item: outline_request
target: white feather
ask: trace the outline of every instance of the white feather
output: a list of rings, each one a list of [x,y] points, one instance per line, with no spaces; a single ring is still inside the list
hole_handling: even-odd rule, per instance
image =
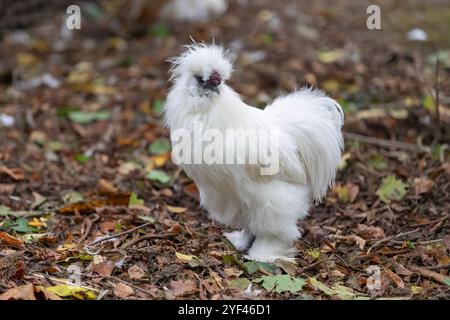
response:
[[[201,121],[205,129],[215,129],[225,133],[226,129],[262,129],[280,133],[280,171],[274,176],[253,176],[246,165],[205,165],[181,164],[187,175],[193,179],[200,191],[201,204],[208,212],[210,217],[223,224],[245,230],[241,232],[226,236],[241,249],[249,247],[248,258],[263,261],[272,261],[279,258],[288,259],[293,255],[293,243],[300,235],[296,222],[306,216],[313,200],[320,201],[335,178],[335,172],[340,159],[343,142],[341,131],[344,119],[341,107],[332,99],[325,96],[322,92],[306,88],[292,94],[277,99],[269,106],[262,110],[246,105],[237,93],[224,83],[219,86],[220,94],[204,95],[199,89],[193,76],[200,75],[206,79],[213,71],[218,72],[224,81],[230,77],[233,67],[220,46],[193,44],[178,59],[173,59],[172,78],[174,83],[168,95],[165,106],[165,120],[172,133],[178,129],[193,130],[195,121]]]

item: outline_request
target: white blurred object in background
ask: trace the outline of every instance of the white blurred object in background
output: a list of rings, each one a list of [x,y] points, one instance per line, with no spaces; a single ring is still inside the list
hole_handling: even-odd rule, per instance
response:
[[[1,113],[0,116],[0,125],[3,126],[8,127],[12,127],[14,125],[15,121],[14,117],[11,116],[3,113]]]
[[[428,38],[427,34],[424,30],[417,28],[415,28],[411,30],[406,34],[408,40],[413,41],[426,41]]]
[[[171,0],[167,5],[163,7],[162,12],[162,16],[165,18],[183,21],[198,22],[204,22],[214,17],[222,15],[227,9],[227,4],[225,0]]]

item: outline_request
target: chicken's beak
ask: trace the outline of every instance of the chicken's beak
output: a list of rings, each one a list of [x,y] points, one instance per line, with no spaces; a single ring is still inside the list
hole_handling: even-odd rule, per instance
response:
[[[218,94],[220,94],[220,92],[218,86],[214,86],[211,84],[207,82],[206,81],[204,88],[212,91]]]

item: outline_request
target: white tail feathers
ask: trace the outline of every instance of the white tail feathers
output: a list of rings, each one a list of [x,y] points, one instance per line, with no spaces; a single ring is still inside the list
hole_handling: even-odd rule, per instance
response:
[[[319,90],[303,89],[297,92],[275,100],[273,104],[266,108],[267,112],[271,112],[276,117],[280,120],[284,127],[294,138],[297,144],[298,152],[300,158],[304,166],[312,192],[312,196],[315,201],[320,201],[326,193],[330,185],[334,183],[336,173],[336,169],[341,159],[341,154],[344,144],[341,129],[344,119],[344,115],[341,107],[336,101],[328,97]]]

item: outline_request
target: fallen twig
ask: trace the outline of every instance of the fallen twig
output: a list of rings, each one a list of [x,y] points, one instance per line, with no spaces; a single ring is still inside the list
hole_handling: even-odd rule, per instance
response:
[[[98,244],[121,236],[127,234],[134,232],[134,231],[147,226],[151,224],[151,222],[147,222],[149,223],[146,223],[131,229],[125,231],[117,234],[101,238],[95,241],[88,245],[88,246],[92,246]]]
[[[412,244],[417,245],[425,245],[437,243],[444,241],[441,239],[432,239],[434,240],[420,241],[412,242]],[[401,241],[391,240],[391,242],[397,244],[401,244],[405,242],[403,241]]]
[[[447,265],[439,265],[435,266],[421,267],[428,270],[435,270],[446,269],[450,268],[450,264],[445,264]]]
[[[323,262],[332,259],[329,257],[327,258],[325,258],[317,261],[313,263],[298,270],[298,273],[301,273],[311,269],[315,267]]]
[[[141,237],[131,240],[123,245],[122,248],[126,248],[138,243],[142,241],[153,239],[166,239],[175,234],[173,233],[163,233],[161,234],[147,234]]]
[[[415,229],[410,231],[399,233],[396,235],[387,237],[378,241],[374,244],[368,249],[367,253],[368,255],[371,251],[373,249],[381,244],[391,242],[399,237],[407,235],[419,231],[419,228]]]
[[[408,143],[397,141],[384,139],[373,137],[352,133],[347,133],[347,132],[343,134],[345,138],[353,140],[360,142],[388,148],[403,149],[409,150],[415,152],[424,152],[421,148],[415,144]]]
[[[436,272],[426,269],[422,267],[413,266],[409,266],[409,269],[416,272],[425,277],[438,282],[445,285],[450,286],[450,277],[445,276]]]

